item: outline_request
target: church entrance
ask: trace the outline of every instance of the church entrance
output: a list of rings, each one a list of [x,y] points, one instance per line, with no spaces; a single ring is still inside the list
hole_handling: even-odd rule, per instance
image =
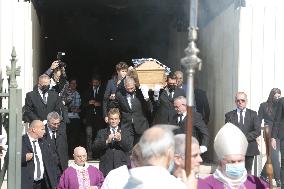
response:
[[[79,81],[79,88],[85,88],[92,75],[96,73],[101,74],[106,81],[114,72],[114,65],[120,61],[124,61],[131,65],[131,59],[136,58],[154,58],[174,69],[180,69],[180,58],[184,56],[183,51],[187,44],[188,10],[187,6],[188,2],[185,0],[172,1],[168,0],[145,0],[141,1],[137,0],[83,0],[79,1],[71,0],[56,0],[50,1],[42,0],[32,1],[36,9],[42,33],[41,32],[43,62],[40,67],[41,72],[44,72],[56,58],[57,52],[65,52],[64,60],[67,65],[67,71],[68,77],[76,77]]]

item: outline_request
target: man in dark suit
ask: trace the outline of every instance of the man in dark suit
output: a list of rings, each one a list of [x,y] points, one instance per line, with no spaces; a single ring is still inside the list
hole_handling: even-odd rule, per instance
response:
[[[192,111],[192,136],[193,136],[199,139],[201,153],[203,153],[207,151],[207,147],[209,142],[209,132],[207,127],[205,123],[202,119],[202,117],[200,113]],[[171,124],[180,126],[177,128],[179,129],[174,130],[174,134],[181,134],[185,133],[186,126],[188,117],[187,112],[186,98],[182,96],[180,96],[174,99],[174,106],[176,110],[177,114],[175,114],[173,118],[173,122]]]
[[[52,153],[53,158],[57,161],[53,164],[55,164],[57,168],[57,181],[59,181],[60,177],[63,172],[68,166],[68,148],[65,124],[61,122],[60,115],[56,112],[50,112],[47,116],[47,126],[45,127],[46,133],[44,136],[44,138],[48,144],[49,147]]]
[[[261,132],[260,122],[259,121],[257,116],[257,112],[250,109],[246,108],[247,102],[248,101],[247,96],[244,92],[238,92],[235,97],[235,102],[238,108],[225,114],[225,123],[229,122],[237,126],[244,133],[247,138],[248,142],[248,146],[245,158],[245,166],[247,170],[248,173],[251,173],[252,166],[254,158],[254,156],[259,155],[260,151],[259,153],[257,142],[256,139],[260,136]]]
[[[137,88],[134,79],[128,76],[127,76],[124,81],[124,85],[125,89],[118,90],[116,93],[116,100],[112,102],[114,102],[120,110],[121,114],[122,114],[121,118],[122,126],[124,127],[128,127],[133,130],[134,134],[134,144],[136,144],[139,140],[144,131],[148,128],[149,128],[149,118],[151,114],[151,101],[149,100],[148,89],[144,86],[140,88],[142,89]]]
[[[99,75],[94,75],[92,78],[91,82],[91,86],[85,93],[82,99],[83,113],[84,116],[83,121],[86,126],[86,147],[89,160],[90,159],[92,159],[94,154],[92,152],[92,142],[97,133],[100,129],[104,128],[105,123],[103,118],[102,105],[103,98],[105,89],[104,90],[104,86],[101,83],[101,79]]]
[[[201,114],[203,119],[206,124],[208,124],[210,115],[210,109],[208,99],[205,91],[201,90],[202,89],[197,88],[197,81],[195,78],[194,101],[195,99],[195,110]],[[179,71],[175,71],[175,73],[177,80],[177,87],[183,89],[185,93],[186,91],[187,86],[184,84],[183,83],[183,72]]]
[[[173,99],[179,96],[186,96],[184,91],[181,89],[177,87],[177,81],[176,76],[172,73],[170,73],[167,77],[167,86],[159,92],[158,92],[157,88],[155,88],[154,93],[154,119],[153,124],[168,124],[173,122],[173,118],[176,113],[173,103]]]
[[[194,91],[195,103],[196,107],[196,111],[200,113],[201,114],[203,119],[206,124],[208,124],[210,115],[210,109],[208,99],[205,91],[201,90],[202,89],[195,88]]]
[[[129,165],[130,160],[128,155],[130,150],[132,149],[133,143],[133,135],[128,127],[119,127],[120,119],[120,114],[119,109],[115,108],[111,108],[108,113],[108,122],[109,126],[106,128],[99,131],[96,138],[94,142],[93,148],[100,151],[100,159],[99,168],[105,176],[112,170],[123,165]]]
[[[62,104],[59,95],[55,92],[49,90],[50,83],[50,79],[48,75],[41,75],[38,80],[38,85],[33,88],[33,91],[27,93],[26,95],[24,113],[23,120],[30,123],[34,120],[40,120],[46,123],[47,114],[53,111],[57,111],[60,115]]]
[[[21,173],[21,189],[54,189],[56,186],[56,175],[55,177],[56,169],[54,163],[54,159],[52,158],[50,150],[45,140],[42,140],[42,138],[45,133],[45,128],[43,123],[39,120],[35,120],[31,122],[31,123],[27,134],[23,135],[22,140],[22,150]]]

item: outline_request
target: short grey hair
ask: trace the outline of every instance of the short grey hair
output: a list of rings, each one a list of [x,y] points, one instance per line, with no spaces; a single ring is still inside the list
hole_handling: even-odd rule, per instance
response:
[[[135,85],[136,84],[134,79],[132,77],[126,76],[124,82],[124,86],[128,85],[126,84],[131,84]]]
[[[175,154],[180,155],[185,155],[185,151],[186,135],[184,134],[178,134],[174,136],[175,144]],[[192,141],[191,139],[192,144],[195,144],[199,145],[199,144],[198,140],[194,137],[192,137]]]
[[[176,75],[180,74],[183,78],[183,72],[178,70],[173,73]]]
[[[143,158],[144,165],[149,165],[152,158],[158,158],[163,156],[167,156],[168,150],[171,150],[174,154],[174,136],[172,131],[176,128],[176,126],[163,124],[158,124],[160,125],[156,125],[145,131],[141,138],[140,137],[139,145],[141,149],[141,153]]]
[[[186,105],[187,103],[187,101],[185,97],[183,96],[179,96],[175,98],[174,101],[174,102],[179,100],[179,101],[183,102],[181,103]]]
[[[56,120],[59,119],[60,121],[61,117],[57,112],[53,111],[54,112],[50,112],[47,116],[47,120],[50,121],[52,119]]]
[[[43,74],[39,76],[38,81],[42,80],[43,79],[50,79],[50,78],[47,74]]]

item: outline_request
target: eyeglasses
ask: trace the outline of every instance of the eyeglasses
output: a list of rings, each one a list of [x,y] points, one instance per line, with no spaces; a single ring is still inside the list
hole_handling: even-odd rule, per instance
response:
[[[246,100],[244,99],[238,99],[235,101],[239,103],[240,102],[244,103]]]
[[[175,105],[174,108],[177,108],[175,109],[182,107],[180,106],[184,106],[186,104],[181,104],[179,105]]]

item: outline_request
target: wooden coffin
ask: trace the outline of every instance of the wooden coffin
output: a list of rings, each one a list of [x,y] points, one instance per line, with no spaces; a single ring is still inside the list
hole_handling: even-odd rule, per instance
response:
[[[148,60],[143,63],[137,66],[135,69],[137,73],[140,85],[146,85],[151,89],[153,90],[155,85],[160,85],[161,87],[165,85],[166,79],[165,68],[157,63],[155,60],[152,60],[148,61]]]

